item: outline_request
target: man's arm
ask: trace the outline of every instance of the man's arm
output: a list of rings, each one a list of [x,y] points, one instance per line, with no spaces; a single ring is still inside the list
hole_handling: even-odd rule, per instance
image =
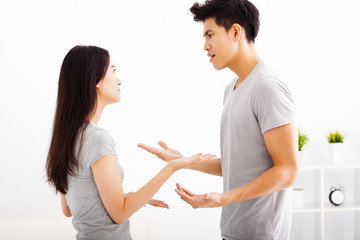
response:
[[[222,176],[221,159],[222,158],[215,158],[205,162],[193,165],[187,168],[188,169],[196,170],[201,172],[218,176]]]
[[[169,148],[165,142],[161,141],[157,142],[163,149],[153,147],[142,143],[138,144],[138,148],[139,147],[155,155],[160,159],[166,162],[169,162],[176,159],[184,157],[183,156],[178,150],[171,148]],[[222,176],[221,162],[221,158],[216,158],[200,163],[187,167],[187,169],[197,170],[198,171],[218,176]]]
[[[176,191],[181,197],[185,201],[195,208],[204,207],[215,207],[222,206],[239,201],[243,201],[263,196],[283,189],[293,185],[296,179],[298,171],[297,146],[297,130],[295,124],[288,124],[269,130],[263,134],[264,140],[269,153],[271,155],[273,162],[273,167],[266,171],[249,183],[225,193],[221,194],[215,193],[210,193],[199,195],[194,194],[178,185]]]

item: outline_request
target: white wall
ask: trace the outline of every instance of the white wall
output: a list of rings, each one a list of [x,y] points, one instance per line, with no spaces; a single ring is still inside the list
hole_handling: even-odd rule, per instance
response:
[[[199,152],[219,154],[219,120],[221,115],[223,90],[234,74],[227,70],[219,71],[214,70],[203,50],[202,24],[194,23],[188,9],[194,2],[189,0],[125,1],[50,1],[40,0],[32,1],[18,0],[14,1],[1,1],[0,14],[0,74],[1,78],[0,97],[0,150],[1,154],[0,181],[0,216],[4,221],[18,217],[61,216],[59,200],[46,184],[44,167],[55,106],[58,76],[62,60],[69,49],[78,44],[98,45],[109,50],[122,82],[122,99],[120,103],[109,107],[104,111],[100,125],[109,131],[115,139],[120,160],[126,172],[124,187],[127,192],[136,190],[149,180],[163,165],[161,161],[135,147],[140,142],[155,145],[160,138],[188,155]],[[255,4],[261,12],[261,24],[256,46],[261,57],[274,67],[292,92],[296,102],[299,124],[309,134],[310,140],[304,161],[327,161],[328,151],[325,136],[329,130],[338,129],[346,133],[346,144],[348,160],[360,162],[359,138],[360,102],[358,70],[360,51],[359,43],[360,3],[356,0],[309,0],[297,1],[275,0],[255,0]],[[194,210],[179,199],[173,190],[177,181],[195,192],[222,191],[221,178],[183,170],[175,174],[155,197],[169,202],[170,210],[146,208],[142,210],[150,220],[163,223],[167,239],[219,239],[220,209],[202,209]]]

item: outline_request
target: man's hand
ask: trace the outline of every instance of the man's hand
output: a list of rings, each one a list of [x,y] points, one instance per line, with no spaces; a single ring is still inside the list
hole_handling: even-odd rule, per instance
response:
[[[168,147],[166,143],[162,141],[159,141],[158,144],[164,149],[157,148],[140,143],[137,146],[155,155],[160,159],[166,162],[167,162],[171,161],[175,159],[181,158],[183,157],[181,153],[178,151],[174,149]]]
[[[190,191],[184,188],[178,183],[176,184],[177,188],[178,189],[175,189],[176,192],[181,198],[183,200],[189,204],[194,208],[207,208],[218,207],[223,206],[222,201],[222,195],[218,193],[215,192],[203,194],[200,195],[191,193]]]

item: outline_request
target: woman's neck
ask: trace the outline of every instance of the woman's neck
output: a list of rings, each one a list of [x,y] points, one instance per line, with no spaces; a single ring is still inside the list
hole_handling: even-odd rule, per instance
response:
[[[102,104],[98,102],[97,106],[96,107],[95,113],[92,116],[89,121],[95,124],[96,125],[98,125],[98,123],[100,119],[102,113],[105,106],[105,105]]]

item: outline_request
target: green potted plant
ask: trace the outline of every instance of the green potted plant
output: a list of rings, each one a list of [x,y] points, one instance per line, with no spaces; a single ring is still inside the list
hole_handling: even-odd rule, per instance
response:
[[[302,163],[303,155],[303,146],[308,143],[309,139],[309,137],[303,132],[298,128],[298,147],[299,157],[299,161],[300,165]]]
[[[338,131],[330,131],[327,137],[328,143],[329,143],[330,157],[330,162],[334,163],[335,164],[339,164],[343,163],[344,159],[344,150],[343,143],[345,136],[341,133]]]

